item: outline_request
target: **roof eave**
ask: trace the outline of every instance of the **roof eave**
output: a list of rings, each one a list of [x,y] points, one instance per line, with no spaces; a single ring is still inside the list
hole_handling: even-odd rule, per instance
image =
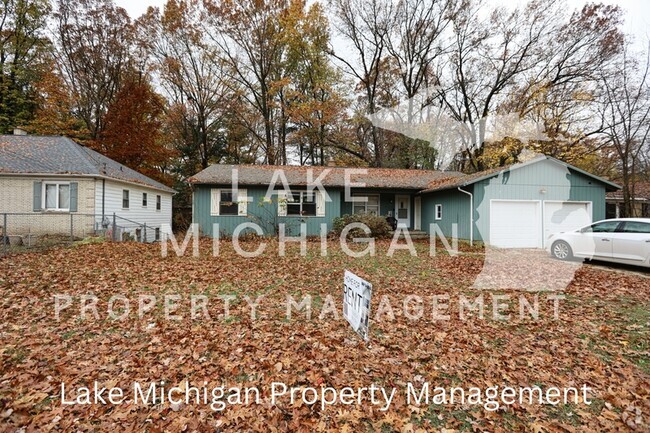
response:
[[[176,194],[179,192],[174,189],[169,187],[163,188],[151,185],[126,180],[105,175],[77,173],[35,173],[13,172],[0,171],[0,176],[10,176],[33,177],[48,177],[52,178],[65,176],[70,177],[94,179],[103,179],[125,183],[141,187],[144,187],[172,194]]]

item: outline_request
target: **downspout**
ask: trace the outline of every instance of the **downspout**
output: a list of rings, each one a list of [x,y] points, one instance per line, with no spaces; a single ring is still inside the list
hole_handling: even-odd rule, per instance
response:
[[[106,179],[102,178],[102,224],[103,224],[105,216],[105,180]]]
[[[458,187],[457,190],[465,194],[469,195],[470,199],[470,246],[473,246],[473,237],[474,239],[473,232],[474,232],[473,228],[474,224],[473,209],[473,194]]]

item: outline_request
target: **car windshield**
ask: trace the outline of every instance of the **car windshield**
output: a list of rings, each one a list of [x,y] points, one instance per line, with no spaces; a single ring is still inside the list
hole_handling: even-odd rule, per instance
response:
[[[610,233],[615,232],[620,223],[619,221],[607,221],[603,222],[597,223],[587,227],[582,230],[583,233]]]

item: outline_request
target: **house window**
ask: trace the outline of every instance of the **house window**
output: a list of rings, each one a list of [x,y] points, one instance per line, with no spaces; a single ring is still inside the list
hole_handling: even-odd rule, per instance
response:
[[[238,211],[239,207],[237,202],[234,199],[232,190],[220,190],[219,211],[219,215],[238,215]]]
[[[155,241],[159,241],[160,239],[160,228],[155,228]]]
[[[128,209],[129,207],[129,190],[123,190],[123,195],[122,206],[124,209]]]
[[[441,220],[442,218],[442,204],[436,204],[435,207],[435,220]]]
[[[311,191],[292,192],[287,198],[287,215],[292,216],[316,216],[316,204],[315,193]]]
[[[44,200],[44,204],[43,208],[47,210],[69,211],[70,205],[70,187],[69,183],[45,183]]]
[[[156,198],[156,209],[157,211],[161,210],[161,195],[157,195]]]
[[[355,200],[360,200],[358,199],[363,197],[368,201],[353,201],[353,214],[362,214],[379,215],[380,211],[379,201],[379,195],[369,195],[365,196],[355,195]]]
[[[142,196],[142,205],[143,207],[147,207],[147,193],[143,193]]]

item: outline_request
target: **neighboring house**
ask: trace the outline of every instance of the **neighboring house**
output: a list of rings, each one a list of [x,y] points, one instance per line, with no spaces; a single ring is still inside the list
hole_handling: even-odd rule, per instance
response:
[[[631,216],[646,218],[650,218],[650,182],[637,182],[634,186],[634,196],[632,199],[632,204],[634,211],[634,215],[624,215],[624,200],[622,191],[607,192],[606,202],[607,206],[606,211],[607,218],[633,217]]]
[[[119,233],[127,232],[140,239],[144,239],[144,225],[146,224],[146,241],[153,241],[160,236],[161,224],[171,224],[172,214],[172,197],[174,190],[65,137],[59,136],[0,135],[0,226],[3,225],[4,214],[7,214],[7,234],[20,236],[45,234],[70,233],[71,224],[75,236],[82,237],[111,228],[114,214]]]
[[[293,236],[299,234],[300,223],[306,223],[307,235],[319,235],[323,222],[330,231],[335,217],[353,213],[370,213],[397,218],[399,225],[412,230],[430,231],[430,224],[436,224],[446,236],[451,237],[455,226],[459,238],[480,241],[503,247],[541,248],[550,234],[580,227],[605,216],[605,192],[619,189],[617,185],[550,157],[540,156],[527,162],[467,176],[456,172],[367,168],[365,174],[349,174],[351,197],[345,198],[346,172],[346,168],[248,165],[213,165],[188,179],[193,188],[193,222],[198,223],[203,235],[213,236],[213,225],[217,224],[221,235],[230,235],[241,222],[255,222],[268,234],[276,223],[284,222]],[[307,186],[311,169],[311,179],[319,178],[329,197],[329,202],[320,192],[308,193]],[[232,197],[232,169],[237,169],[239,197]],[[274,198],[270,204],[263,200],[271,184]],[[291,194],[287,195],[278,171],[285,175]],[[250,197],[250,202],[244,202],[243,197]],[[361,198],[364,202],[352,202]],[[353,184],[364,183],[363,187]]]

